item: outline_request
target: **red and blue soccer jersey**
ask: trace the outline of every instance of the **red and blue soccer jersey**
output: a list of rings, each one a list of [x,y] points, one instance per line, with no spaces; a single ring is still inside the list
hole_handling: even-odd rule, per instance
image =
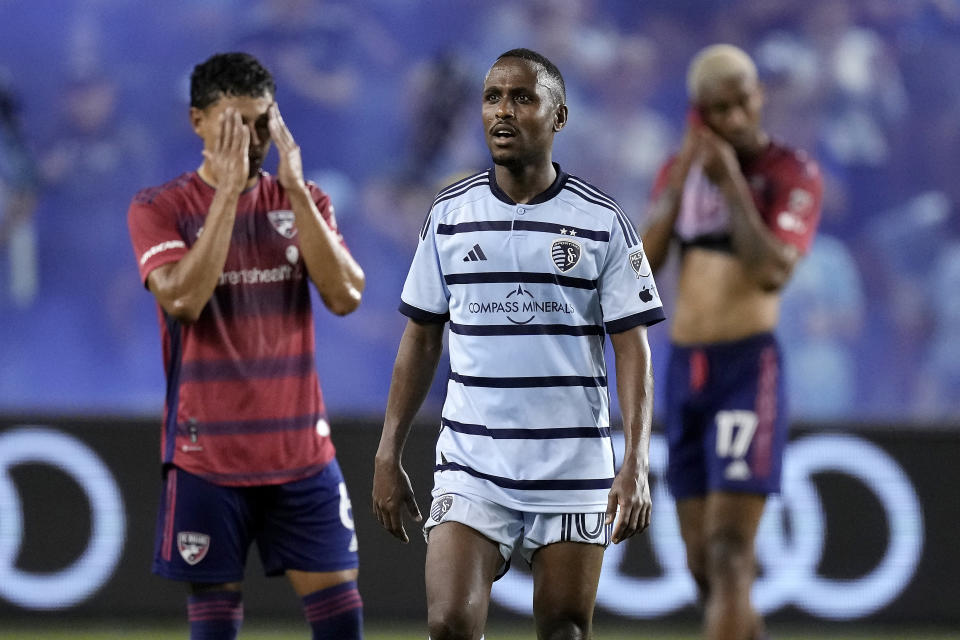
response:
[[[760,333],[730,342],[692,345],[672,345],[666,378],[665,427],[669,451],[667,483],[675,498],[682,499],[719,490],[760,494],[776,493],[780,488],[782,461],[789,427],[780,348],[773,333]],[[807,253],[819,222],[823,185],[817,164],[803,152],[772,142],[758,157],[740,165],[759,215],[777,239]],[[730,212],[720,190],[710,182],[699,165],[693,165],[687,176],[674,232],[684,247],[733,252],[730,234]],[[654,189],[654,201],[666,186],[671,162],[662,169]]]
[[[772,233],[783,242],[796,246],[804,255],[808,250],[819,222],[823,188],[822,177],[816,162],[805,153],[772,141],[760,155],[741,166],[758,212]],[[710,249],[731,251],[728,208],[718,188],[709,181],[699,165],[693,164],[684,185],[681,206],[673,232],[684,246],[699,246]],[[661,168],[653,189],[652,200],[656,200],[666,186],[673,158]]]
[[[158,308],[167,385],[162,444],[162,460],[218,484],[240,486],[286,483],[319,472],[335,455],[315,367],[315,340],[307,271],[300,254],[299,241],[289,200],[276,179],[263,171],[256,185],[240,194],[229,252],[216,289],[195,324],[181,323]],[[145,283],[151,270],[182,259],[201,233],[215,190],[192,171],[166,184],[138,192],[129,209],[128,222],[141,278]],[[326,223],[337,232],[328,197],[313,184],[308,186]]]

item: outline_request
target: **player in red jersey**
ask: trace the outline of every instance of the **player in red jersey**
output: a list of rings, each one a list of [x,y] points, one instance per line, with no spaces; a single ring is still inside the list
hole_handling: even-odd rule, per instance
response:
[[[819,218],[823,184],[816,164],[805,155],[771,140],[761,125],[763,95],[754,64],[746,53],[730,45],[715,45],[702,50],[692,61],[687,80],[692,106],[681,151],[663,169],[653,191],[651,214],[642,239],[654,271],[665,263],[672,245],[680,245],[679,272],[671,337],[673,345],[667,378],[666,427],[669,449],[667,481],[675,498],[690,571],[698,584],[705,606],[705,637],[711,640],[764,638],[763,622],[751,605],[750,592],[755,575],[754,540],[767,495],[779,490],[782,455],[788,430],[780,352],[773,332],[777,324],[782,290],[799,258],[809,249]]]
[[[326,307],[339,316],[357,308],[364,288],[364,273],[348,252],[336,224],[329,197],[303,177],[300,150],[280,115],[271,74],[247,53],[217,54],[195,68],[191,78],[190,123],[203,142],[203,160],[198,170],[135,195],[127,219],[141,276],[158,303],[167,385],[162,446],[164,478],[153,572],[192,584],[188,607],[192,638],[235,639],[242,621],[241,586],[248,547],[255,540],[267,575],[286,574],[302,601],[314,638],[362,638],[362,603],[356,586],[358,561],[350,503],[335,456],[316,372],[313,318],[308,281],[313,283]],[[261,169],[273,141],[280,157],[276,178]]]

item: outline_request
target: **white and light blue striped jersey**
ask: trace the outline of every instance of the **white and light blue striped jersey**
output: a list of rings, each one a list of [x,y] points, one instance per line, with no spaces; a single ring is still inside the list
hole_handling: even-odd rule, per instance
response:
[[[477,495],[516,510],[545,512],[604,511],[615,472],[610,437],[609,402],[603,336],[660,321],[665,316],[638,233],[615,201],[594,187],[556,166],[558,177],[550,188],[529,203],[515,204],[496,184],[493,168],[455,183],[440,192],[421,231],[420,241],[402,292],[401,312],[417,321],[449,322],[450,372],[436,452],[435,483],[460,493]]]

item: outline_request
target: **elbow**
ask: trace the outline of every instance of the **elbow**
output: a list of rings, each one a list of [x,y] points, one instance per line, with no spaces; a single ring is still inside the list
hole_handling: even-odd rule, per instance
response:
[[[183,324],[193,324],[198,320],[204,307],[192,304],[188,300],[182,299],[176,299],[167,304],[163,305],[164,311],[179,322]]]
[[[362,298],[361,289],[351,287],[340,296],[325,298],[324,300],[325,306],[333,313],[338,316],[345,316],[353,312],[358,308]]]

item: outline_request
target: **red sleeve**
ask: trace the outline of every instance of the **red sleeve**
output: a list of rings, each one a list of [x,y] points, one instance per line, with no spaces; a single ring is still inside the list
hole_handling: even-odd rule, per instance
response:
[[[334,208],[328,195],[324,192],[313,182],[307,182],[307,186],[320,213],[323,219],[331,230],[336,234],[342,246],[349,251],[342,235],[339,230],[335,215]]]
[[[763,216],[772,232],[782,241],[795,246],[804,254],[809,250],[820,219],[823,193],[822,177],[816,162],[802,154],[790,156],[790,162],[784,162],[771,174],[772,192],[767,211],[763,212]]]
[[[128,226],[142,282],[146,283],[149,272],[162,265],[180,260],[187,253],[188,248],[176,225],[176,215],[171,211],[164,208],[156,199],[142,198],[138,195],[132,202],[128,211]]]

